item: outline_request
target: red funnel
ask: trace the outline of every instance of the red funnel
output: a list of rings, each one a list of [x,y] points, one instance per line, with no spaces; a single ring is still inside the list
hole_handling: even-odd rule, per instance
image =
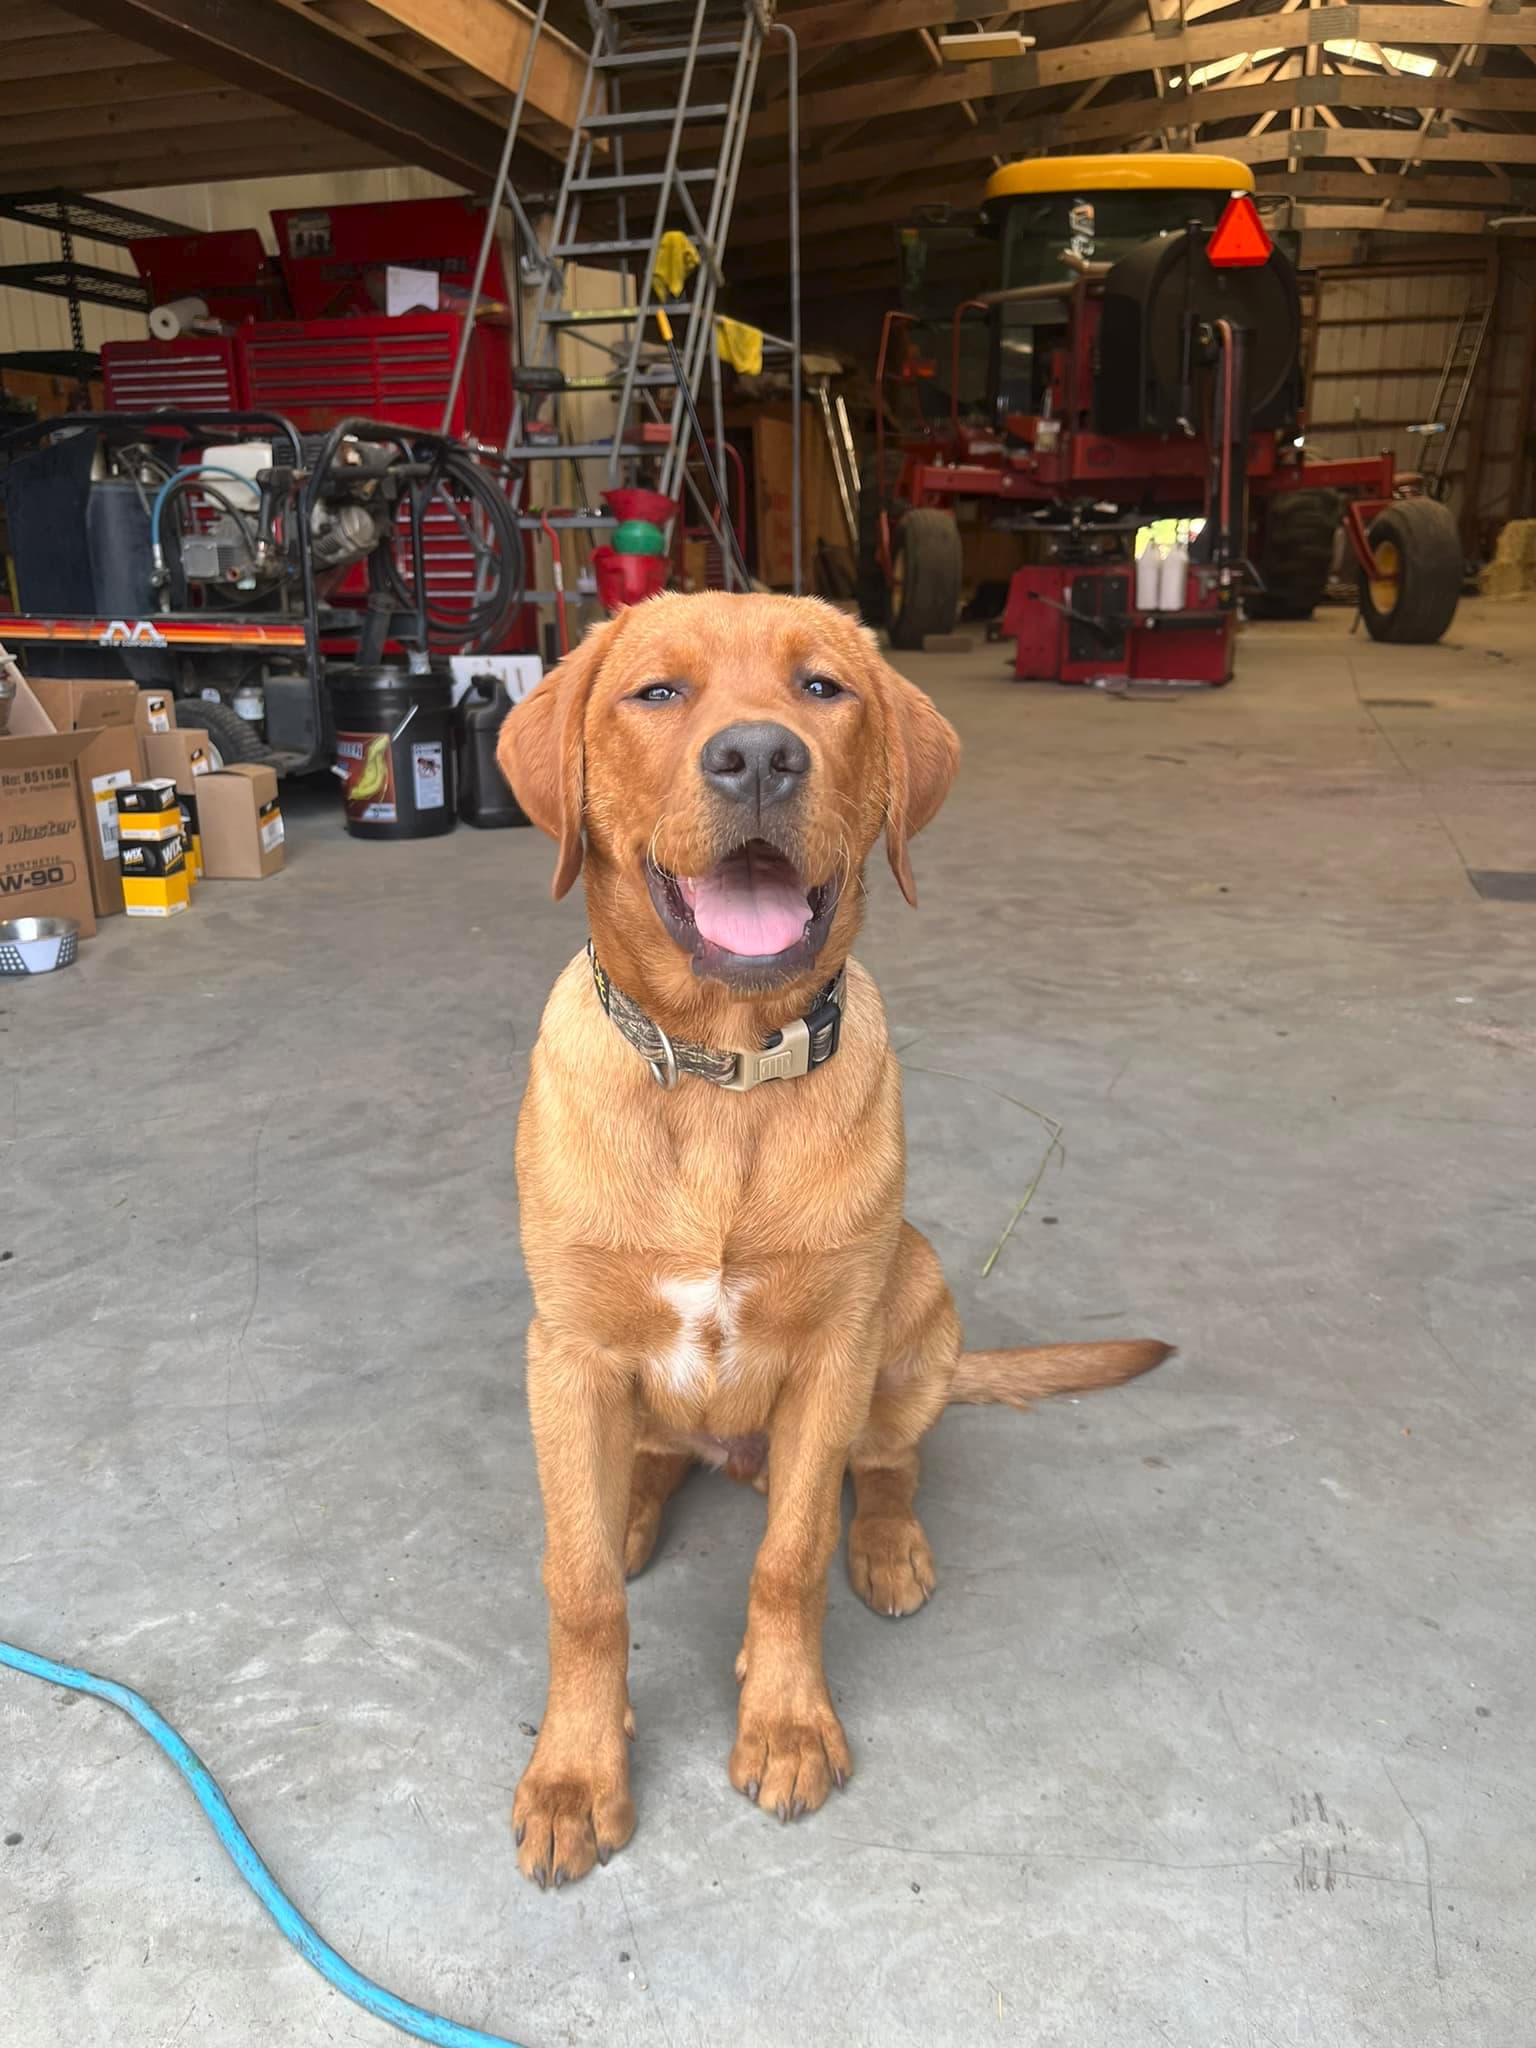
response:
[[[621,520],[641,520],[665,527],[676,515],[679,508],[677,502],[657,492],[639,487],[618,487],[604,493],[604,504]]]
[[[599,599],[610,613],[660,593],[666,586],[671,567],[667,557],[620,555],[607,545],[593,548],[591,558]],[[640,496],[655,496],[641,492]]]

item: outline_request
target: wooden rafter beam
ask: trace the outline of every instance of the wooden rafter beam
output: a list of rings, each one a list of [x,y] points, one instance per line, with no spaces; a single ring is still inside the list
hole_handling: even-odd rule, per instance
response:
[[[5,44],[0,72],[7,86],[65,75],[76,69],[130,68],[158,62],[158,53],[120,36],[112,35],[91,38],[87,47],[79,35],[68,37],[56,34],[26,38]]]
[[[928,78],[887,79],[813,92],[803,98],[800,111],[803,132],[865,119],[902,119],[921,108],[972,102],[1110,77],[1177,69],[1184,75],[1200,66],[1261,50],[1289,51],[1340,38],[1339,10],[1327,9],[1268,15],[1188,27],[1174,37],[1146,33],[1066,46],[986,64],[954,65]],[[1453,27],[1459,40],[1520,48],[1536,35],[1535,7],[1520,12],[1466,11],[1457,14]],[[1372,27],[1395,43],[1442,43],[1448,25],[1441,7],[1373,5]],[[787,130],[787,108],[767,108],[753,126],[759,137],[782,135]],[[1442,80],[1416,79],[1416,106],[1444,104],[1438,96],[1452,89]],[[1410,81],[1396,77],[1382,81],[1400,89]]]
[[[180,159],[191,162],[209,154],[254,147],[262,137],[270,144],[274,121],[282,121],[284,136],[311,145],[327,140],[340,153],[370,161],[388,160],[344,136],[247,96],[232,94],[221,119],[182,124],[180,120],[101,133],[93,144],[77,134],[46,141],[29,132],[18,137],[12,123],[0,128],[0,165],[43,164],[66,167],[79,158],[127,163],[137,159]],[[40,189],[54,183],[85,190],[92,188],[72,176],[46,177],[39,172],[33,181]]]
[[[145,187],[193,185],[271,174],[271,120],[259,124],[233,126],[220,135],[208,130],[190,147],[182,137],[159,136],[159,152],[124,153],[117,143],[97,154],[74,147],[54,158],[31,144],[18,151],[0,150],[0,191],[13,192],[55,186],[99,192]],[[290,119],[284,131],[284,166],[291,171],[331,172],[381,167],[397,159],[343,135]]]
[[[1384,208],[1379,197],[1374,204],[1363,206],[1304,204],[1294,209],[1292,223],[1306,231],[1321,230],[1367,232],[1383,231],[1421,236],[1448,235],[1487,239],[1487,212],[1407,206]],[[1512,226],[1501,232],[1526,238],[1536,233],[1536,220],[1527,225]]]
[[[499,159],[503,124],[347,32],[323,22],[292,0],[76,0],[77,12],[100,27],[178,62],[197,66],[223,82],[258,94],[378,152],[382,160],[415,164],[478,190],[489,184]],[[283,138],[269,133],[273,167],[280,163]]]
[[[802,240],[807,243],[843,236],[855,230],[884,227],[894,230],[920,204],[971,204],[978,196],[969,181],[939,182],[926,173],[921,180],[910,180],[888,192],[836,206],[822,206],[806,213],[802,220]],[[737,252],[782,243],[785,232],[783,217],[764,214],[734,222],[727,246],[726,266],[730,274],[752,266],[740,263]]]
[[[887,180],[899,166],[888,142],[841,150],[822,159],[802,162],[800,177],[802,193]],[[993,153],[1018,153],[999,131],[984,126],[958,135],[913,137],[908,146],[926,167],[933,169],[964,165],[976,167],[977,201]],[[738,184],[738,210],[760,199],[782,211],[785,175],[782,164],[771,158],[765,166],[745,169]],[[1533,80],[1533,101],[1536,105],[1536,84]]]
[[[1381,177],[1352,171],[1306,171],[1262,174],[1256,181],[1259,192],[1305,200],[1355,200],[1390,205],[1456,205],[1508,212],[1522,203],[1518,186],[1514,194],[1503,193],[1488,177],[1414,176],[1388,198]],[[1536,182],[1529,183],[1524,198],[1536,198]]]
[[[190,67],[168,64],[148,52],[151,62],[128,69],[78,70],[30,80],[24,91],[11,94],[15,106],[28,115],[52,113],[61,117],[71,110],[123,106],[137,99],[161,108],[162,123],[174,127],[176,118],[165,111],[170,102],[204,94],[220,85],[210,74]]]
[[[487,77],[510,94],[517,90],[533,29],[532,17],[508,0],[370,0],[375,9],[402,28],[411,31]],[[528,104],[568,133],[578,116],[586,69],[585,53],[547,26],[540,39],[529,81]]]
[[[180,138],[186,131],[231,125],[281,122],[291,118],[276,104],[203,79],[204,91],[180,96],[168,105],[151,96],[129,98],[109,106],[93,105],[63,110],[33,111],[29,108],[9,115],[0,127],[0,149],[33,145],[36,153],[56,159],[66,157],[70,148],[97,156],[113,154],[128,136],[148,136],[150,147],[162,147],[167,134]]]
[[[1282,113],[1303,104],[1328,105],[1346,111],[1421,107],[1431,101],[1468,113],[1536,115],[1536,80],[1510,79],[1446,86],[1435,81],[1410,77],[1288,76],[1227,89],[1220,81],[1196,93],[1193,117],[1197,125],[1248,118],[1270,111]],[[1133,101],[1089,109],[1080,115],[1046,116],[1022,124],[1013,137],[1014,153],[1094,142],[1119,142],[1145,129],[1150,101]]]
[[[1344,127],[1293,134],[1283,132],[1196,145],[1202,153],[1229,155],[1249,164],[1284,160],[1353,159],[1366,154],[1374,161],[1495,162],[1508,165],[1536,164],[1536,132],[1462,131],[1438,137],[1422,136],[1415,131]]]
[[[1215,84],[1194,95],[1190,113],[1196,124],[1270,117],[1309,102],[1346,111],[1421,106],[1430,100],[1463,113],[1536,117],[1536,75],[1530,77],[1445,86],[1432,80],[1334,77],[1273,79],[1230,89]],[[1087,105],[1067,112],[981,128],[959,136],[911,136],[904,145],[931,168],[974,165],[978,198],[994,154],[1015,157],[1040,151],[1124,142],[1154,125],[1158,106],[1150,99],[1108,105]],[[890,142],[872,142],[802,165],[800,181],[805,192],[860,184],[892,175]],[[744,170],[738,196],[745,206],[759,200],[781,207],[784,172],[776,161]],[[1243,157],[1242,138],[1196,146]],[[1506,137],[1489,133],[1480,139],[1488,154],[1497,157]],[[1393,131],[1370,131],[1370,149],[1384,155],[1381,138]],[[1429,157],[1440,138],[1426,138]]]
[[[795,31],[803,52],[926,29],[937,30],[963,18],[963,0],[823,0],[814,5],[779,9],[778,17]],[[1081,4],[1081,0],[1017,0],[1010,13],[1024,15],[1046,13],[1063,6]]]

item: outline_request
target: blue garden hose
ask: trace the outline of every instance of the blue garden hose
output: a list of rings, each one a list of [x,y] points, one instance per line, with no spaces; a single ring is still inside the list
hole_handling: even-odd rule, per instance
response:
[[[333,1986],[360,2007],[415,2038],[449,2048],[519,2048],[516,2043],[433,2014],[402,1999],[361,1975],[316,1932],[284,1895],[244,1831],[211,1773],[183,1738],[141,1695],[125,1686],[52,1661],[0,1640],[0,1665],[106,1701],[128,1714],[171,1760],[191,1788],[234,1865],[291,1945]]]

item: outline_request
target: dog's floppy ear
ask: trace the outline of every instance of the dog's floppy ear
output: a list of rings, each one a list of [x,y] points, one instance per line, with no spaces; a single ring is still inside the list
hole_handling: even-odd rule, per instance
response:
[[[583,860],[583,728],[586,703],[617,624],[616,620],[597,625],[508,715],[502,725],[497,746],[497,763],[527,816],[559,844],[552,894],[559,901],[576,881]]]
[[[888,782],[887,847],[890,866],[909,905],[917,901],[908,850],[909,840],[934,819],[957,773],[960,755],[960,738],[928,696],[876,655],[879,691],[884,712]]]

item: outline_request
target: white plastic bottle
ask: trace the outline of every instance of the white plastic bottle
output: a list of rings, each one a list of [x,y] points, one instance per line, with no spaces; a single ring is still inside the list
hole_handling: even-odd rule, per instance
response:
[[[1150,539],[1136,562],[1135,583],[1135,602],[1137,610],[1144,613],[1158,609],[1160,604],[1162,552],[1154,541]]]
[[[1163,557],[1160,569],[1159,586],[1159,608],[1165,611],[1182,612],[1185,608],[1188,573],[1188,554],[1184,544],[1176,540]]]

